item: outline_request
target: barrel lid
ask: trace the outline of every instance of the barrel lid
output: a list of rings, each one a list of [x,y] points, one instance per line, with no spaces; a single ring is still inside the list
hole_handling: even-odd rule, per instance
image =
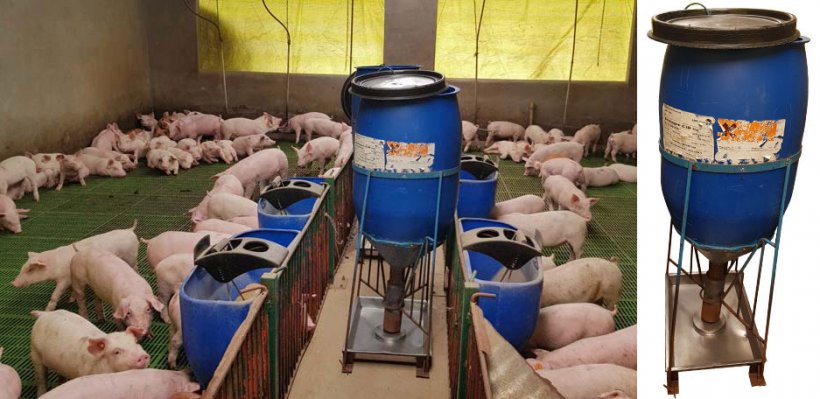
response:
[[[797,19],[793,14],[774,10],[738,8],[718,9],[690,9],[668,12],[656,15],[652,18],[652,30],[647,34],[652,39],[675,46],[712,49],[739,49],[769,47],[789,43],[799,38],[800,34],[796,27]]]
[[[438,72],[422,70],[399,70],[381,72],[359,76],[353,79],[351,83],[350,93],[364,98],[388,100],[403,100],[423,98],[439,94],[448,88],[444,76]]]

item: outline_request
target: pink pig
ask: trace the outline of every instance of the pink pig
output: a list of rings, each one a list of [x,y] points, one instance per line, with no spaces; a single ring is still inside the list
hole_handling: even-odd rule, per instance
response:
[[[278,148],[262,150],[236,163],[236,164],[224,171],[215,175],[211,179],[216,179],[224,175],[233,175],[237,177],[244,187],[244,197],[250,197],[258,185],[266,185],[275,178],[279,177],[283,179],[287,178],[288,164],[286,155]]]
[[[162,171],[167,175],[178,175],[179,165],[178,159],[167,149],[153,149],[147,153],[147,167]]]
[[[534,351],[542,369],[558,369],[587,364],[613,364],[637,370],[637,325],[633,326],[600,336],[585,338],[551,352],[539,348]]]
[[[0,230],[5,229],[17,234],[22,232],[20,221],[21,218],[26,218],[29,211],[29,209],[18,209],[12,199],[5,195],[0,195]]]
[[[591,152],[596,152],[601,133],[600,125],[595,124],[591,124],[583,127],[574,134],[572,141],[584,145],[584,158]]]
[[[243,216],[241,217],[235,217],[228,220],[230,222],[240,224],[247,226],[252,229],[258,229],[259,227],[258,220],[258,216]]]
[[[196,224],[203,220],[207,219],[208,203],[212,195],[220,193],[229,193],[242,196],[244,192],[242,184],[236,176],[230,175],[223,175],[218,177],[214,184],[214,186],[206,195],[196,208],[192,208],[187,212],[192,214],[191,215],[192,222]]]
[[[185,371],[178,371],[151,369],[144,369],[140,370],[131,370],[114,373],[92,375],[78,378],[70,381],[56,388],[39,399],[83,399],[94,398],[117,399],[159,399],[171,398],[181,392],[193,392],[200,389],[199,384],[192,382]]]
[[[310,167],[313,162],[318,161],[321,163],[321,173],[323,173],[330,160],[339,150],[340,145],[339,140],[331,137],[321,137],[309,141],[301,148],[296,150],[298,157],[298,167]]]
[[[462,120],[462,135],[465,145],[463,152],[468,152],[471,145],[475,144],[477,147],[478,143],[478,137],[477,133],[478,129],[478,125],[468,121]]]
[[[304,130],[306,134],[308,143],[310,141],[314,133],[321,136],[332,137],[338,139],[343,132],[349,130],[350,126],[343,122],[336,122],[329,119],[319,118],[312,118],[306,120],[303,124]]]
[[[13,156],[0,162],[0,194],[6,194],[9,187],[22,182],[27,185],[26,187],[32,188],[35,201],[39,201],[39,196],[38,187],[36,184],[36,178],[37,168],[35,162],[31,159],[24,156]]]
[[[295,143],[298,144],[300,140],[300,136],[305,126],[306,121],[310,119],[324,119],[329,120],[332,118],[324,113],[316,112],[310,112],[298,115],[293,117],[289,120],[287,125],[295,132]]]
[[[530,194],[524,195],[509,200],[496,203],[490,212],[490,218],[497,219],[504,215],[515,213],[530,214],[544,211],[546,206],[542,198],[535,195]]]
[[[193,229],[194,232],[205,231],[214,231],[232,235],[251,230],[251,228],[243,224],[235,223],[218,219],[208,219],[197,223]]]
[[[120,129],[116,123],[109,123],[105,129],[101,131],[96,135],[92,141],[91,147],[93,147],[105,150],[114,150],[118,147],[116,147],[118,137],[118,133],[120,134],[124,133]]]
[[[235,217],[244,216],[251,216],[256,215],[258,206],[256,202],[241,196],[229,193],[218,193],[211,195],[207,208],[207,214],[208,218],[214,218],[224,220],[228,220]]]
[[[176,287],[179,286],[194,267],[194,262],[193,253],[179,253],[167,257],[158,263],[154,269],[154,272],[157,278],[158,296],[161,303],[167,306],[168,302]],[[162,312],[163,318],[167,321],[167,312]]]
[[[90,174],[95,175],[117,177],[125,177],[126,173],[121,163],[114,159],[110,158],[101,157],[89,154],[78,154],[77,157],[88,169]]]
[[[340,168],[344,166],[348,161],[353,154],[353,139],[352,130],[348,130],[343,132],[339,139],[340,144],[339,149],[336,155],[336,159],[334,165],[335,167]]]
[[[7,399],[17,399],[20,397],[22,388],[20,376],[12,366],[0,364],[0,398]],[[0,347],[0,358],[2,358],[3,351],[3,347]]]
[[[244,157],[252,154],[256,151],[273,146],[277,143],[264,134],[257,134],[255,135],[249,135],[235,138],[232,143],[232,146],[235,152],[238,157]]]
[[[179,287],[177,287],[174,292],[168,304],[167,309],[169,328],[168,359],[167,357],[168,363],[172,368],[177,368],[177,360],[179,351],[183,343],[181,315],[179,300]]]
[[[223,121],[222,126],[222,138],[227,139],[235,138],[245,136],[264,134],[277,129],[281,123],[281,119],[264,112],[262,116],[252,120],[247,118],[233,118]]]
[[[119,324],[139,328],[138,339],[149,333],[152,316],[152,309],[161,312],[164,307],[153,294],[151,287],[140,275],[125,262],[110,252],[92,247],[78,251],[71,260],[70,267],[72,291],[77,302],[80,315],[87,318],[88,312],[86,304],[85,291],[86,286],[90,286],[95,294],[97,320],[104,320],[102,301],[111,304],[114,309],[113,317]]]
[[[175,140],[180,140],[186,138],[191,138],[195,139],[201,136],[212,136],[216,139],[221,139],[222,124],[223,122],[222,118],[216,115],[197,113],[192,113],[176,121],[169,125],[169,136]]]
[[[228,164],[238,161],[239,158],[236,151],[233,146],[231,140],[219,140],[215,142],[221,150],[221,157],[224,162]]]
[[[559,175],[552,175],[544,179],[542,184],[545,191],[544,195],[544,199],[547,203],[549,210],[553,210],[557,205],[558,210],[565,209],[574,212],[588,221],[592,219],[592,215],[589,208],[597,203],[598,198],[589,198],[568,179]]]
[[[558,158],[568,158],[580,163],[583,157],[584,145],[573,142],[560,142],[558,143],[543,145],[534,145],[534,151],[531,156],[525,159],[525,170],[524,175],[534,176],[539,174],[539,170],[536,166],[536,162],[544,162],[551,159]]]
[[[176,144],[176,148],[183,150],[190,153],[195,161],[199,162],[198,161],[202,159],[202,150],[199,143],[193,139],[186,138],[181,140]]]
[[[75,181],[79,182],[81,186],[86,186],[85,178],[89,176],[90,172],[87,166],[74,155],[66,155],[60,163],[60,170],[59,179],[56,190],[60,191],[66,181],[70,182]]]
[[[105,333],[81,316],[65,310],[58,310],[51,312],[32,311],[32,315],[37,318],[31,332],[31,354],[39,396],[46,392],[46,374],[49,369],[68,379],[72,379],[88,375],[108,373],[134,369],[143,369],[148,366],[149,356],[136,340],[145,332],[135,327],[130,327],[124,332]]]
[[[510,139],[514,142],[524,138],[525,134],[525,128],[518,124],[506,121],[491,121],[487,127],[488,135],[485,141],[485,146],[489,146],[493,142],[495,138],[503,138]]]
[[[112,150],[105,150],[94,147],[88,147],[78,151],[75,155],[90,155],[103,158],[113,159],[121,163],[124,170],[128,171],[136,169],[136,165],[132,159],[128,155]]]

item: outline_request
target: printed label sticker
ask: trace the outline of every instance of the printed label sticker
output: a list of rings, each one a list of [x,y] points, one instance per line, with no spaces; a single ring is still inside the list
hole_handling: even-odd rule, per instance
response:
[[[663,148],[667,151],[691,161],[713,162],[715,151],[713,129],[714,117],[700,115],[681,110],[663,103]]]
[[[717,137],[717,151],[715,158],[716,162],[735,164],[769,162],[775,160],[781,148],[786,119],[754,121],[736,120],[717,118],[721,129]]]
[[[417,143],[390,141],[375,139],[356,132],[354,143],[354,164],[360,167],[377,171],[400,172],[413,172],[420,173],[429,172],[435,158],[435,143]]]

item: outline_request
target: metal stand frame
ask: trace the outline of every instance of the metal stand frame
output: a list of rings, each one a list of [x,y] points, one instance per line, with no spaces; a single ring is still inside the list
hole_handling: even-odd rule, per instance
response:
[[[666,388],[669,395],[679,394],[678,373],[682,371],[739,366],[749,366],[749,378],[752,386],[766,386],[764,375],[772,306],[783,219],[791,173],[792,165],[799,157],[799,153],[772,165],[768,165],[767,169],[785,168],[785,176],[782,190],[775,241],[763,237],[751,246],[731,247],[712,247],[698,246],[703,249],[736,251],[744,248],[750,250],[739,268],[740,257],[729,263],[729,274],[720,299],[724,309],[728,311],[726,332],[730,323],[734,323],[736,336],[721,338],[732,340],[748,340],[748,348],[750,356],[743,360],[710,359],[706,362],[697,363],[705,359],[687,354],[688,365],[677,361],[675,350],[676,338],[688,339],[686,336],[678,337],[678,315],[681,302],[681,276],[688,278],[684,284],[695,284],[687,292],[694,292],[692,288],[700,290],[698,301],[702,299],[704,287],[705,273],[701,270],[699,249],[697,244],[689,243],[689,266],[687,271],[683,266],[686,238],[692,175],[694,170],[727,168],[721,165],[710,165],[706,168],[702,165],[684,161],[678,158],[672,162],[687,168],[687,175],[684,208],[680,234],[677,261],[671,258],[673,225],[670,221],[670,226],[665,277],[667,288],[666,300],[667,312],[667,363],[666,367],[667,379]],[[766,246],[774,247],[770,285],[766,312],[764,333],[761,337],[756,321],[757,311],[765,251]],[[753,300],[750,305],[743,284],[745,270],[759,250],[759,258],[757,276]],[[669,159],[666,152],[661,148],[662,155]],[[687,351],[692,352],[694,346],[688,346]],[[741,172],[756,168],[752,166]],[[670,267],[674,267],[674,271],[670,273]],[[696,264],[697,270],[692,269]]]
[[[364,219],[367,210],[370,179],[379,172],[358,169],[367,174],[364,199],[356,242],[355,266],[350,301],[345,344],[343,351],[342,373],[351,373],[355,361],[360,360],[399,362],[410,362],[416,364],[416,377],[429,379],[429,372],[432,365],[432,303],[438,235],[438,228],[434,229],[432,237],[425,237],[420,247],[418,257],[414,265],[405,269],[404,307],[402,311],[401,333],[392,338],[381,332],[379,323],[384,313],[382,302],[385,297],[390,267],[363,233]],[[419,178],[429,178],[431,174],[438,179],[436,210],[436,222],[440,218],[442,179],[453,172],[449,170],[419,175]],[[361,296],[363,287],[374,292],[377,296]]]

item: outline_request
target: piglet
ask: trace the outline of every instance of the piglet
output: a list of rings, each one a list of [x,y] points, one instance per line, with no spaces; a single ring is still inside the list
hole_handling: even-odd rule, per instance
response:
[[[180,140],[186,138],[191,138],[195,139],[202,136],[212,136],[217,140],[221,139],[222,127],[223,119],[216,115],[205,114],[196,112],[193,112],[177,120],[168,125],[169,137],[174,140]]]
[[[330,160],[339,150],[340,145],[339,140],[332,137],[320,137],[309,141],[301,148],[296,150],[298,157],[297,166],[301,168],[310,167],[312,163],[318,161],[321,165],[321,173],[323,173]]]
[[[212,195],[208,203],[207,214],[209,218],[214,218],[224,220],[228,220],[235,217],[244,216],[252,216],[257,214],[257,203],[244,197],[228,193],[218,193]]]
[[[528,143],[533,144],[548,144],[550,137],[544,129],[537,125],[529,125],[525,130],[525,138]]]
[[[192,223],[196,224],[208,218],[208,203],[212,195],[220,193],[229,193],[241,196],[245,192],[242,184],[236,176],[230,175],[222,175],[217,178],[213,187],[200,202],[197,207],[192,208],[187,212],[191,214]]]
[[[128,133],[118,135],[116,146],[117,151],[124,153],[132,154],[134,161],[138,160],[142,158],[147,149],[150,139],[151,132],[142,131],[141,129],[134,129]],[[146,132],[149,140],[145,140]]]
[[[71,260],[70,265],[72,291],[77,302],[80,315],[87,318],[88,314],[85,297],[85,286],[90,286],[94,292],[96,305],[97,320],[104,320],[102,301],[112,305],[114,310],[113,315],[118,324],[136,328],[141,332],[137,335],[138,339],[149,333],[152,316],[152,309],[158,312],[162,311],[164,307],[153,294],[151,287],[137,272],[113,253],[92,247],[86,249],[78,250]]]
[[[220,159],[225,159],[229,157],[218,143],[214,141],[205,141],[200,144],[202,155],[202,159],[206,162],[210,164],[211,163],[219,162]]]
[[[101,157],[89,154],[78,154],[77,159],[81,161],[88,169],[90,174],[102,176],[121,177],[125,177],[126,173],[121,163],[114,159],[110,158]]]
[[[247,226],[252,229],[258,229],[259,227],[258,220],[258,216],[243,216],[241,217],[235,217],[228,220],[233,223],[241,224]]]
[[[184,279],[194,267],[194,262],[193,253],[178,253],[167,257],[159,262],[153,269],[157,279],[158,296],[161,303],[167,306],[168,302],[176,287],[182,283]],[[168,322],[167,313],[163,311],[162,315],[164,320]]]
[[[197,223],[193,229],[194,232],[205,231],[210,231],[219,232],[232,235],[251,230],[251,228],[245,225],[218,219],[208,219]]]
[[[81,316],[65,310],[58,310],[50,312],[33,311],[32,315],[36,318],[31,334],[31,356],[36,378],[38,395],[43,395],[46,391],[46,374],[50,369],[68,380],[89,375],[110,373],[133,369],[143,369],[148,366],[149,356],[138,343],[138,339],[144,335],[145,331],[137,327],[129,327],[123,332],[105,333]]]
[[[202,158],[202,150],[199,143],[193,139],[181,139],[176,145],[175,147],[190,153],[195,161],[199,162]]]
[[[170,152],[170,148],[166,149],[154,149],[148,152],[147,157],[147,167],[159,170],[163,172],[167,175],[177,175],[180,166],[177,158]]]
[[[186,372],[178,371],[151,369],[131,370],[114,373],[85,376],[68,382],[56,388],[39,399],[83,399],[94,398],[117,399],[158,399],[170,398],[174,395],[181,392],[193,392],[200,389],[199,384],[192,382]]]
[[[277,143],[264,134],[253,135],[243,136],[235,138],[232,142],[232,146],[238,158],[239,157],[245,157],[253,154],[254,152],[265,148],[274,146]]]
[[[478,129],[478,125],[471,122],[462,120],[462,136],[464,140],[465,146],[463,152],[468,152],[472,144],[478,144],[478,137],[477,133]]]
[[[309,118],[303,124],[304,130],[307,136],[307,141],[310,142],[314,133],[321,136],[330,137],[338,139],[343,132],[349,130],[350,126],[343,122],[336,122],[329,119],[319,118]]]
[[[339,139],[340,145],[338,151],[336,155],[336,159],[334,163],[334,167],[339,168],[343,167],[346,164],[353,154],[353,136],[351,130],[346,130],[348,131],[343,132]]]
[[[633,183],[637,183],[637,167],[630,165],[623,164],[619,163],[615,163],[608,166],[607,167],[613,170],[617,173],[618,177],[621,181]]]
[[[39,195],[38,188],[36,184],[36,178],[37,168],[35,162],[31,159],[24,156],[13,156],[0,162],[0,194],[6,194],[9,187],[21,182],[23,182],[33,189],[32,191],[35,201],[39,201]]]
[[[493,142],[495,138],[499,138],[512,139],[513,143],[525,137],[525,128],[522,126],[511,122],[503,121],[491,121],[487,127],[488,135],[485,141],[485,146],[489,146]]]
[[[159,149],[165,149],[176,146],[176,142],[175,142],[167,136],[159,136],[151,139],[148,144],[148,151]]]
[[[60,153],[46,153],[34,154],[26,153],[26,156],[30,158],[35,162],[36,170],[45,174],[48,179],[44,185],[40,185],[40,188],[44,186],[48,188],[56,186],[59,178],[61,161],[65,158],[65,155]]]
[[[154,116],[153,112],[146,114],[141,114],[137,113],[135,115],[139,122],[141,126],[147,129],[151,130],[157,125],[158,121]]]
[[[590,150],[594,153],[597,149],[597,145],[599,141],[601,133],[600,125],[595,124],[591,124],[583,127],[574,134],[572,141],[583,145],[584,149],[584,157],[588,156]]]
[[[11,366],[0,364],[0,399],[17,399],[20,397],[22,388],[20,376]],[[3,351],[3,347],[0,347],[0,358],[2,358]]]
[[[535,329],[530,341],[533,346],[543,349],[554,350],[568,345],[580,339],[608,334],[615,331],[614,317],[617,312],[608,310],[596,304],[584,303],[567,303],[553,305],[540,309]]]
[[[15,234],[21,233],[22,231],[20,220],[26,218],[29,211],[29,209],[25,209],[17,208],[13,200],[7,196],[0,194],[0,230],[8,230]]]
[[[544,198],[547,204],[549,210],[553,210],[557,205],[557,209],[567,209],[577,214],[588,221],[592,219],[592,215],[589,208],[598,202],[597,198],[589,198],[568,179],[559,175],[552,175],[544,179],[542,184],[545,191]]]
[[[571,259],[579,259],[583,254],[583,245],[587,236],[587,220],[570,211],[550,211],[531,214],[515,213],[503,215],[498,220],[514,226],[529,236],[535,237],[542,247],[552,247],[569,244],[571,251]]]
[[[508,200],[496,203],[490,212],[490,218],[497,219],[504,215],[515,213],[528,214],[541,212],[545,210],[545,204],[542,198],[531,194],[527,194]]]
[[[584,338],[554,351],[548,351],[541,349],[534,350],[537,362],[540,362],[540,369],[558,369],[587,364],[613,364],[637,370],[637,325],[633,326],[604,335]],[[538,364],[529,363],[538,367]]]
[[[137,266],[137,257],[139,246],[134,230],[137,225],[136,220],[131,228],[114,230],[86,238],[75,243],[42,252],[28,252],[28,258],[11,284],[17,288],[23,288],[33,284],[45,281],[55,281],[56,285],[46,307],[47,311],[54,310],[63,293],[71,286],[70,263],[76,251],[75,248],[94,247],[107,250],[115,254],[136,270]]]
[[[265,112],[262,116],[252,120],[247,118],[233,118],[222,121],[222,139],[230,139],[245,136],[260,135],[277,129],[282,120]]]
[[[170,256],[175,254],[186,253],[192,254],[195,246],[204,236],[209,235],[212,244],[230,236],[230,235],[222,233],[205,231],[194,232],[172,231],[166,231],[150,239],[139,238],[141,242],[147,245],[146,253],[146,257],[151,268],[155,269],[159,262]]]
[[[181,314],[179,300],[179,287],[177,287],[174,292],[167,306],[167,311],[169,327],[168,341],[168,353],[167,360],[170,367],[176,369],[179,351],[183,343]]]
[[[260,184],[264,186],[277,177],[284,179],[287,178],[288,163],[286,155],[279,149],[274,148],[262,150],[238,162],[226,170],[213,176],[212,179],[216,179],[224,175],[233,175],[239,179],[244,188],[244,197],[250,197]]]
[[[136,165],[132,159],[127,155],[116,151],[110,150],[105,150],[98,148],[92,147],[88,147],[78,151],[75,155],[90,155],[102,158],[106,158],[113,159],[121,163],[124,170],[128,171],[136,169]]]
[[[58,184],[56,188],[57,192],[61,190],[65,182],[79,182],[81,186],[86,186],[85,178],[89,176],[90,172],[88,168],[80,159],[73,155],[66,155],[60,163],[60,172]]]
[[[580,163],[568,158],[556,158],[541,162],[536,161],[534,165],[540,170],[538,175],[542,180],[551,175],[559,175],[565,177],[579,187],[584,187],[585,183],[584,169]]]
[[[580,188],[584,190],[588,187],[604,187],[617,184],[621,181],[616,171],[608,167],[598,167],[594,168],[586,167],[583,170],[585,184]]]
[[[564,133],[561,129],[554,128],[547,132],[547,134],[548,138],[545,144],[551,144],[560,142],[565,141],[564,138]]]
[[[189,169],[193,166],[197,164],[193,157],[191,153],[178,148],[169,148],[165,150],[172,154],[177,160],[180,169]]]
[[[313,119],[326,119],[330,121],[331,117],[323,113],[317,112],[309,112],[303,114],[297,115],[293,117],[289,120],[287,124],[289,128],[295,132],[295,142],[297,145],[300,141],[300,137],[301,133],[305,128],[305,124],[308,120]]]
[[[104,150],[115,150],[118,136],[116,135],[124,133],[120,129],[116,123],[109,123],[105,129],[101,131],[96,135],[92,141],[91,147],[98,148]]]
[[[546,145],[534,145],[532,155],[525,159],[525,170],[524,175],[534,176],[539,174],[539,170],[536,166],[536,162],[544,162],[551,159],[558,158],[569,158],[579,163],[583,157],[583,145],[572,142],[560,142]]]
[[[598,303],[610,310],[616,310],[618,301],[622,290],[622,275],[618,265],[618,259],[613,257],[609,260],[598,258],[582,258],[568,262],[563,265],[544,272],[544,282],[539,306],[544,307],[557,304],[581,302],[588,303]]]
[[[502,141],[498,141],[487,147],[482,151],[486,154],[499,154],[501,159],[505,159],[509,157],[511,159],[515,162],[520,162],[527,154],[531,148],[525,141],[518,142]]]
[[[633,369],[612,364],[587,364],[552,370],[544,369],[535,361],[528,358],[528,362],[536,368],[536,373],[543,378],[550,381],[565,399],[586,399],[595,398],[604,399],[627,398],[637,398],[637,372]]]
[[[618,133],[614,133],[610,135],[607,141],[607,146],[604,155],[605,160],[608,154],[613,162],[617,162],[616,156],[620,153],[626,154],[635,157],[637,153],[637,136],[628,131]]]
[[[221,157],[224,162],[228,164],[231,164],[239,160],[239,158],[236,151],[233,147],[231,140],[219,140],[215,142],[221,150]]]

